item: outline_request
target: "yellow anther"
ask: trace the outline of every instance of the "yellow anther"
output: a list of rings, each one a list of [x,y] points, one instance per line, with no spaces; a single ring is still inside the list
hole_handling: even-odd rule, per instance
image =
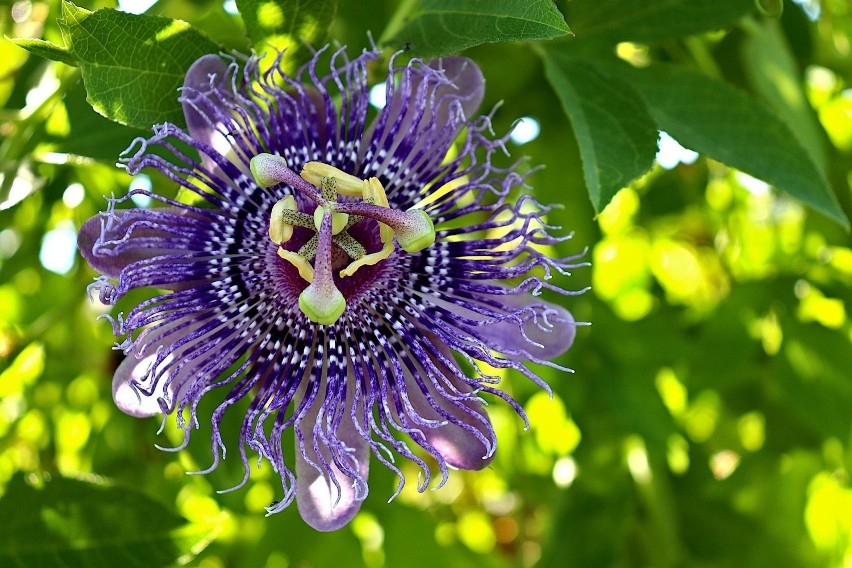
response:
[[[287,196],[276,203],[273,207],[270,219],[269,234],[270,238],[274,243],[279,244],[286,242],[292,237],[293,231],[293,226],[284,220],[284,211],[298,211],[294,196]]]
[[[373,177],[366,180],[363,196],[364,199],[371,199],[375,205],[388,208],[389,204],[385,191],[381,183],[377,178]],[[393,239],[394,233],[392,229],[383,223],[379,223],[381,243],[390,243]]]
[[[339,234],[345,227],[349,220],[349,215],[346,213],[341,213],[332,211],[332,234],[335,235]],[[317,231],[319,231],[323,217],[324,212],[324,208],[318,207],[314,213],[314,223]]]
[[[374,204],[383,207],[389,207],[389,203],[384,189],[380,181],[377,178],[373,177],[366,180],[363,196],[364,199],[372,199]]]
[[[316,187],[321,189],[323,178],[334,178],[336,182],[336,189],[339,194],[354,197],[359,197],[363,195],[365,181],[342,171],[330,165],[319,162],[307,162],[300,175],[304,179]]]
[[[291,251],[279,247],[277,252],[280,257],[294,265],[298,270],[301,277],[309,283],[313,281],[314,274],[314,270],[313,268],[306,259]]]
[[[372,266],[385,259],[388,258],[395,248],[392,242],[387,242],[380,251],[363,256],[349,264],[349,265],[340,272],[340,277],[345,277],[352,276],[360,267],[369,265]]]

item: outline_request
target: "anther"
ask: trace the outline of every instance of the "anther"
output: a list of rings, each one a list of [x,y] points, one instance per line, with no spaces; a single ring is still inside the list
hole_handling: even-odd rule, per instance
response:
[[[361,267],[370,265],[374,265],[390,256],[394,250],[393,239],[393,230],[385,224],[379,222],[380,238],[383,245],[382,249],[374,253],[357,257],[350,254],[353,261],[340,272],[341,277],[346,277],[351,276]],[[373,204],[383,207],[390,207],[383,187],[377,178],[371,178],[366,180],[363,197],[367,201]],[[350,217],[357,217],[353,215]]]
[[[300,277],[309,283],[313,281],[314,273],[314,269],[309,263],[307,259],[294,252],[287,250],[283,248],[279,248],[277,252],[280,257],[294,265],[298,270]]]
[[[298,212],[294,196],[287,196],[276,203],[273,207],[270,219],[269,234],[271,240],[276,244],[280,244],[286,242],[292,237],[293,231],[293,224],[288,223],[285,219],[285,211]]]
[[[361,197],[364,191],[365,181],[342,171],[330,165],[319,162],[309,162],[305,164],[301,173],[301,177],[316,187],[322,187],[324,178],[331,178],[335,180],[337,193],[352,197]]]
[[[340,272],[341,277],[351,276],[361,267],[376,264],[389,257],[395,251],[394,238],[405,252],[416,253],[432,245],[437,237],[432,220],[423,209],[411,209],[404,212],[391,208],[382,184],[376,177],[363,180],[329,165],[318,162],[307,162],[300,174],[299,183],[294,183],[291,178],[293,174],[282,158],[268,154],[261,154],[252,159],[251,170],[260,186],[286,182],[304,192],[302,185],[309,185],[311,189],[305,192],[318,203],[312,217],[296,210],[295,200],[283,200],[276,204],[270,227],[270,237],[277,242],[286,242],[292,235],[292,226],[301,226],[318,231],[296,253],[280,249],[279,255],[298,268],[300,275],[310,283],[300,297],[299,304],[303,312],[313,321],[320,323],[334,323],[345,309],[345,300],[335,286],[331,274],[331,249],[332,243],[344,251],[353,261]],[[365,217],[376,220],[380,233],[381,249],[370,254],[346,231]],[[360,202],[337,202],[338,194],[361,198]],[[315,260],[312,268],[309,262]]]

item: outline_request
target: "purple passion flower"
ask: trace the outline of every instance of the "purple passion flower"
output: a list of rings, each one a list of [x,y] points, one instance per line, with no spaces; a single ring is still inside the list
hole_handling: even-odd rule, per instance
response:
[[[398,474],[400,490],[405,480],[394,459],[401,454],[421,467],[420,492],[430,484],[430,469],[437,467],[445,482],[450,467],[475,470],[488,466],[498,444],[481,395],[503,398],[523,417],[523,410],[476,363],[517,371],[547,390],[548,386],[522,363],[528,361],[564,369],[549,361],[571,347],[577,325],[568,310],[536,298],[544,288],[565,295],[575,294],[548,283],[551,274],[582,265],[578,257],[555,259],[541,251],[570,237],[554,237],[542,217],[549,210],[527,195],[509,198],[525,189],[525,175],[492,164],[493,153],[505,151],[503,139],[491,139],[489,116],[475,116],[485,89],[481,72],[470,59],[451,57],[390,68],[386,82],[387,104],[370,120],[368,65],[380,55],[370,50],[354,60],[323,49],[293,77],[281,71],[281,54],[267,72],[256,57],[243,61],[210,55],[197,60],[187,73],[181,96],[187,130],[170,123],[155,126],[151,138],[135,140],[122,160],[130,174],[152,167],[181,187],[176,200],[137,188],[82,226],[78,244],[88,263],[101,274],[88,290],[110,305],[133,289],[147,287],[164,291],[110,320],[126,357],[113,376],[113,397],[119,409],[135,417],[176,414],[187,443],[200,418],[211,420],[214,469],[226,453],[219,425],[231,406],[246,398],[238,449],[246,473],[238,488],[249,478],[248,448],[270,462],[282,480],[283,498],[267,508],[271,514],[296,501],[302,518],[318,530],[336,530],[351,520],[367,495],[370,455]],[[118,206],[139,193],[163,204],[156,207],[122,209]],[[282,437],[291,429],[295,440],[295,471],[286,463]],[[219,404],[210,417],[199,417],[198,404],[204,396],[218,397]],[[465,375],[456,360],[466,362],[472,376]],[[321,74],[319,62],[324,56],[330,70]]]

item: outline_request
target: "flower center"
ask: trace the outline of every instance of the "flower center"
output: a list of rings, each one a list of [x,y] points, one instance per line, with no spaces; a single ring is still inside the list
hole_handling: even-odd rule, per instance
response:
[[[361,267],[376,264],[389,257],[395,248],[394,239],[405,252],[416,253],[432,245],[436,237],[433,223],[425,211],[418,209],[402,211],[391,209],[383,186],[376,177],[363,180],[324,163],[310,162],[306,164],[300,176],[288,168],[284,158],[270,154],[259,154],[250,161],[250,168],[256,183],[262,187],[268,187],[285,182],[317,204],[312,216],[299,210],[293,195],[280,199],[272,208],[269,229],[270,239],[276,244],[286,243],[292,236],[294,227],[301,227],[316,232],[296,253],[279,246],[278,255],[295,266],[301,277],[309,283],[299,298],[299,307],[310,320],[325,325],[334,324],[346,309],[345,299],[334,283],[332,264],[332,247],[336,245],[348,255],[352,261],[340,271],[340,278],[351,276]],[[377,220],[382,249],[368,255],[363,245],[350,235],[349,229],[364,218]],[[338,202],[339,195],[361,199],[357,201]]]

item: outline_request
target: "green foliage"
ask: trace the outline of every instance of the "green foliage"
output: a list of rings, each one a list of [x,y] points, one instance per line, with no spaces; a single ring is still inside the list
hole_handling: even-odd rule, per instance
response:
[[[647,106],[659,129],[668,132],[688,147],[732,166],[761,179],[790,194],[841,223],[848,224],[845,216],[823,175],[817,168],[790,128],[769,110],[728,85],[682,66],[656,64],[641,70],[626,69],[619,75],[628,79]]]
[[[93,108],[106,117],[122,124],[144,128],[156,123],[170,121],[180,124],[183,120],[181,109],[174,96],[191,64],[202,55],[218,51],[219,47],[185,22],[160,17],[128,14],[109,9],[92,12],[79,7],[68,1],[62,1],[62,17],[57,20],[65,42],[64,56],[59,46],[47,47],[44,43],[22,42],[21,46],[64,63],[73,63],[80,66],[89,101]]]
[[[755,5],[762,14],[772,17],[780,17],[782,14],[784,5],[783,0],[755,0]]]
[[[0,538],[0,562],[7,566],[44,566],[60,564],[80,567],[130,565],[153,567],[186,564],[215,537],[215,524],[189,523],[163,505],[133,490],[112,486],[97,478],[83,479],[27,479],[19,473],[7,485],[7,495],[0,503],[0,522],[4,528]]]
[[[323,43],[328,33],[328,29],[334,18],[337,4],[337,0],[237,0],[236,4],[242,16],[248,36],[254,49],[260,53],[269,48],[280,50],[285,48],[298,51],[306,44],[318,47]]]
[[[4,35],[20,39],[0,42],[0,412],[0,565],[145,565],[362,567],[401,566],[495,567],[650,566],[841,568],[852,555],[852,348],[852,241],[843,226],[852,211],[852,102],[852,63],[841,39],[852,34],[852,15],[843,2],[823,2],[819,23],[809,21],[798,4],[749,0],[566,0],[559,2],[320,1],[237,2],[243,17],[225,12],[219,0],[160,0],[145,16],[116,12],[112,0],[81,0],[81,6],[49,0],[0,18]],[[576,232],[572,241],[553,246],[552,254],[570,255],[588,245],[592,269],[576,271],[568,286],[593,290],[563,302],[579,320],[592,321],[560,363],[574,368],[574,374],[538,368],[555,392],[552,401],[517,374],[505,374],[501,387],[520,401],[532,419],[531,431],[500,401],[487,401],[500,445],[493,465],[481,472],[452,472],[445,488],[420,494],[412,488],[417,474],[403,466],[410,483],[392,504],[395,476],[373,460],[369,496],[355,522],[334,534],[319,534],[305,526],[294,507],[266,519],[263,508],[281,496],[277,475],[264,464],[240,491],[217,494],[241,481],[244,472],[235,451],[209,476],[184,475],[210,466],[209,423],[185,450],[173,454],[154,449],[183,441],[174,421],[136,420],[116,411],[109,381],[120,360],[109,325],[95,320],[106,308],[85,298],[93,273],[78,257],[64,274],[46,268],[52,235],[73,230],[105,205],[102,195],[125,195],[131,177],[113,166],[119,153],[156,121],[182,122],[176,91],[195,56],[222,50],[256,48],[290,45],[294,66],[324,40],[348,44],[350,54],[370,44],[368,31],[417,57],[462,51],[481,66],[488,85],[482,111],[491,112],[495,135],[505,135],[518,117],[532,117],[542,125],[539,137],[493,160],[507,167],[522,155],[530,156],[532,193],[543,203],[562,203],[545,220]],[[653,161],[658,128],[701,155],[697,161],[664,168]],[[224,416],[222,432],[231,447],[246,407],[235,405]],[[371,84],[383,78],[391,50],[368,71]],[[158,191],[176,191],[173,181],[149,172]],[[203,401],[199,416],[209,416],[216,401]],[[139,293],[117,312],[147,297]]]
[[[753,8],[753,0],[717,0],[711,3],[700,0],[672,0],[645,2],[634,2],[622,0],[567,0],[563,3],[567,9],[568,18],[579,40],[603,43],[613,43],[621,41],[651,42],[720,29],[749,13]]]
[[[743,41],[741,46],[743,70],[754,90],[787,125],[814,163],[822,171],[826,171],[827,163],[825,134],[813,109],[808,102],[804,86],[799,79],[800,72],[794,56],[778,23],[773,21],[765,21],[744,26],[747,36]]]
[[[407,44],[419,56],[444,55],[489,42],[543,40],[564,36],[571,32],[551,0],[530,0],[522,3],[511,0],[421,0],[406,20],[403,27],[388,41],[397,48]]]
[[[677,2],[633,3],[620,0],[580,0],[572,3],[569,15],[580,40],[578,45],[551,49],[548,55],[576,53],[617,85],[626,80],[634,89],[610,89],[611,95],[599,88],[585,98],[589,105],[608,108],[611,115],[606,124],[622,126],[628,132],[631,124],[650,114],[659,130],[667,132],[692,149],[747,172],[776,186],[843,224],[848,222],[823,174],[809,157],[806,142],[812,156],[820,153],[821,142],[802,107],[804,96],[800,89],[797,101],[782,100],[790,90],[789,83],[784,83],[784,96],[779,91],[778,70],[772,70],[772,77],[761,81],[761,70],[772,69],[765,63],[751,66],[753,77],[779,113],[795,131],[791,130],[762,105],[702,72],[680,65],[656,65],[646,69],[635,69],[626,64],[610,65],[612,44],[621,41],[651,42],[717,28],[745,15],[753,6],[749,0],[732,0],[710,4],[685,0]],[[591,157],[589,139],[604,140],[612,136],[612,128],[599,121],[578,127],[585,122],[579,101],[568,103],[565,74],[555,74],[553,61],[547,61],[548,76],[574,125],[584,159],[583,165],[590,196],[597,211],[601,211],[615,192],[626,184],[601,190],[598,180],[601,171],[615,171],[627,176],[628,181],[645,172],[624,167],[629,155],[617,150],[597,160]],[[752,61],[759,56],[776,63],[780,58],[790,76],[790,61],[784,62],[784,44],[775,37],[775,43],[755,24],[749,29],[756,30],[745,47]],[[635,147],[635,137],[626,132],[630,148]],[[623,98],[637,99],[626,105]]]
[[[545,73],[570,119],[579,144],[586,184],[594,207],[601,211],[617,192],[651,168],[657,148],[657,128],[635,90],[620,78],[607,76],[582,59],[565,57],[557,53],[545,56]]]
[[[13,41],[19,46],[33,54],[41,57],[73,66],[79,66],[77,58],[65,48],[44,40],[36,39],[18,38]]]

